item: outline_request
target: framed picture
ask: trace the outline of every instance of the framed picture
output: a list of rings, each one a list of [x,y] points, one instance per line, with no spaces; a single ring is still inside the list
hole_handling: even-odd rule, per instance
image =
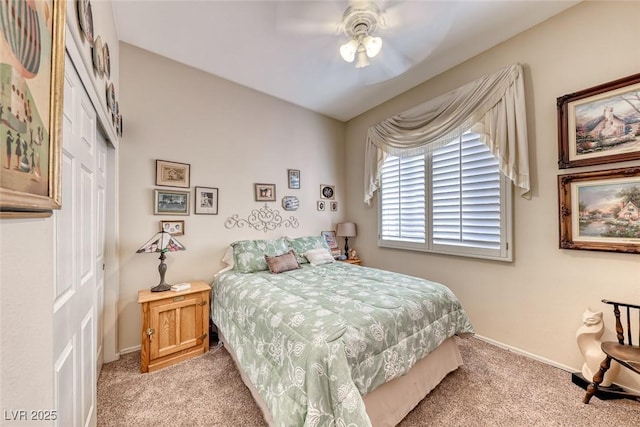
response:
[[[640,167],[636,167],[563,175],[558,176],[560,225],[560,249],[579,249],[636,253],[640,253]]]
[[[0,151],[0,216],[22,217],[49,216],[52,209],[61,209],[61,178],[60,173],[64,67],[65,48],[64,43],[66,10],[64,2],[48,0],[35,2],[20,1],[16,2],[3,2],[0,7],[3,11],[3,30],[0,34],[0,44],[6,47],[0,51],[0,80],[5,88],[0,105],[0,140],[6,147]],[[10,14],[7,7],[16,8]]]
[[[317,204],[317,210],[320,211],[325,211],[326,206],[326,202],[324,201],[318,201]]]
[[[560,168],[594,165],[640,159],[640,74],[636,74],[571,94],[565,95],[557,99],[559,158],[558,164]]]
[[[203,214],[218,215],[218,188],[204,187],[195,186],[195,214]]]
[[[156,185],[163,186],[190,188],[190,164],[173,162],[161,160],[156,160]]]
[[[334,231],[322,231],[321,234],[325,240],[330,249],[331,253],[334,257],[340,256],[341,255],[341,251],[337,243],[336,236]]]
[[[255,201],[276,201],[276,188],[275,184],[254,184]]]
[[[300,189],[300,170],[288,169],[288,187],[291,189]]]
[[[189,215],[189,199],[190,193],[187,191],[183,191],[161,190],[157,189],[153,191],[155,192],[154,214],[159,215]]]
[[[320,186],[320,198],[323,199],[329,199],[333,200],[335,197],[335,186],[329,185],[324,185],[324,184]]]
[[[183,219],[176,221],[160,221],[161,225],[161,230],[165,231],[175,236],[180,235],[184,235],[184,231],[185,227]]]
[[[336,201],[331,201],[330,204],[330,211],[334,211],[334,212],[338,210],[338,202]]]

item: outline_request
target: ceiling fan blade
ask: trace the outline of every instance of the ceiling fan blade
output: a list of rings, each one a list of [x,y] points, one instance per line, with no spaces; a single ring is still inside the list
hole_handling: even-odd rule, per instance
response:
[[[307,35],[320,35],[339,34],[341,30],[340,26],[344,10],[348,7],[349,1],[281,1],[277,3],[276,14],[276,23],[277,31],[284,34]]]

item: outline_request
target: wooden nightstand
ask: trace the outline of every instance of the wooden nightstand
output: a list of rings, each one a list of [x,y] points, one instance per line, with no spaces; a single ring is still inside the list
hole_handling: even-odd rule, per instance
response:
[[[211,287],[203,281],[192,281],[190,289],[178,292],[171,291],[159,292],[152,292],[148,290],[140,290],[138,296],[138,303],[141,304],[142,318],[141,351],[141,372],[151,372],[204,353],[209,350],[209,343],[208,330],[210,293]]]
[[[358,265],[362,265],[362,260],[360,259],[347,259],[345,260],[341,260],[339,261],[344,262],[350,264]]]

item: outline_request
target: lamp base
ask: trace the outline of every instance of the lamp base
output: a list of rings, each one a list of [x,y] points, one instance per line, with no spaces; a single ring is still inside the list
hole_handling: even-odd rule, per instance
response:
[[[169,291],[171,288],[171,286],[165,283],[161,283],[161,284],[151,288],[151,292],[160,292]]]

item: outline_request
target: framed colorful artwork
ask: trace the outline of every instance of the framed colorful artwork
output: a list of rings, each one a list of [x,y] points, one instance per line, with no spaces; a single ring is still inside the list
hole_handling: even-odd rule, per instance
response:
[[[0,93],[0,140],[4,146],[0,151],[0,216],[26,217],[51,215],[51,209],[61,208],[60,166],[64,71],[65,3],[58,1],[32,1],[0,2],[0,11],[3,18],[0,43],[6,47],[0,51],[0,81],[5,82],[7,90]]]
[[[558,164],[561,169],[565,168],[612,163],[640,159],[640,73],[557,98],[559,159]]]
[[[341,251],[337,243],[336,236],[334,231],[322,231],[321,234],[330,249],[332,256],[337,257],[341,255]]]
[[[276,188],[275,184],[254,184],[254,189],[255,201],[276,201]]]
[[[558,176],[560,227],[560,249],[579,249],[635,253],[640,253],[640,167],[618,169],[562,175]]]
[[[156,160],[156,185],[163,186],[177,187],[190,188],[190,166],[189,164],[160,160]]]
[[[189,199],[190,193],[187,191],[177,191],[156,189],[154,192],[155,196],[154,209],[154,214],[159,215],[189,215]]]
[[[195,186],[195,214],[201,214],[218,215],[218,188],[207,187],[203,187]]]

